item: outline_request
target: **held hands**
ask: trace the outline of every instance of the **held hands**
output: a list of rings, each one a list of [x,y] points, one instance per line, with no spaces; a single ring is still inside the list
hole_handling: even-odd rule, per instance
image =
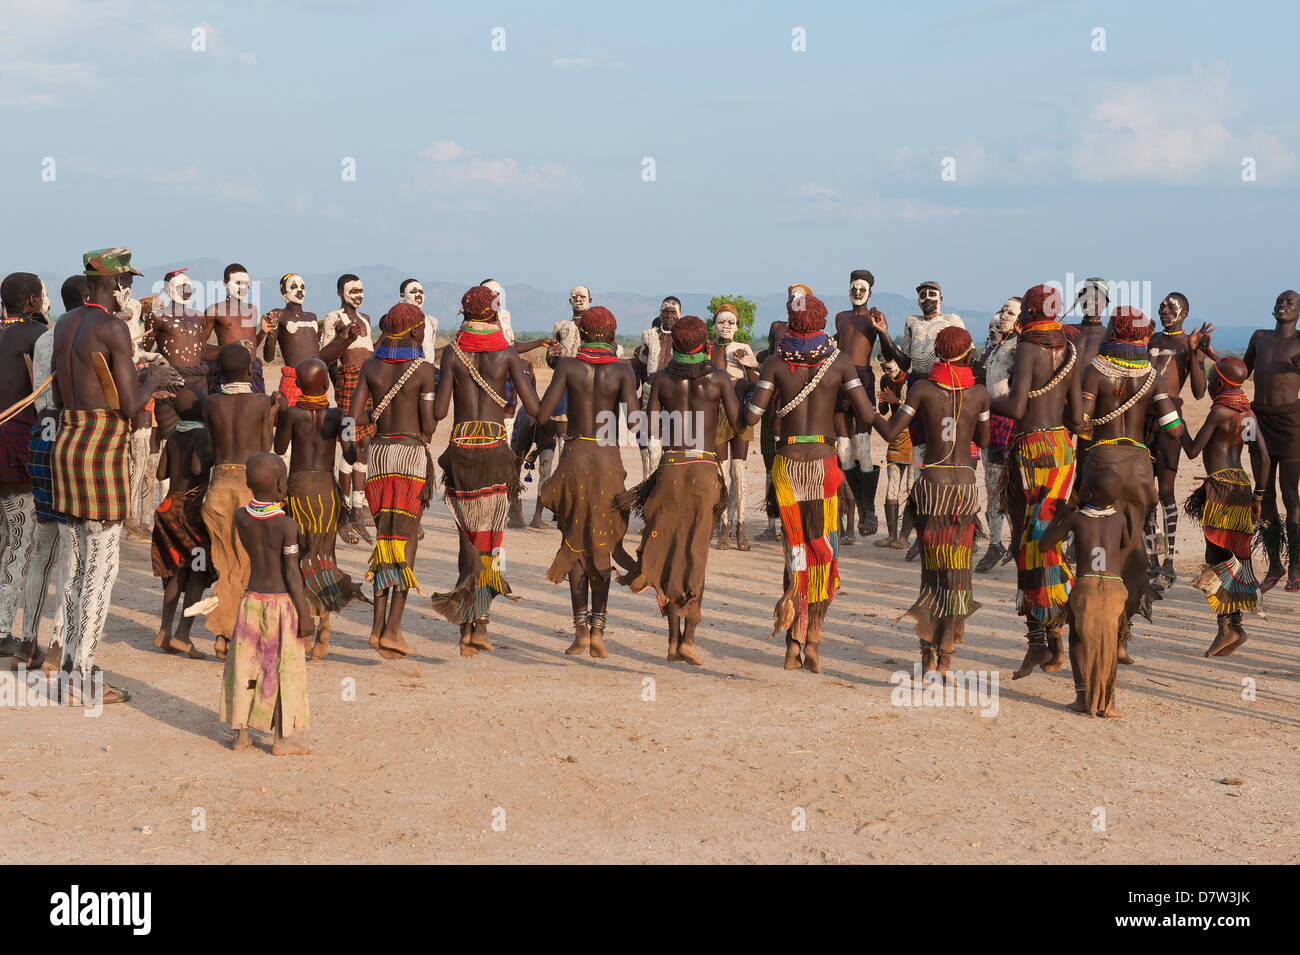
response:
[[[155,398],[166,398],[173,397],[178,390],[184,385],[184,380],[178,371],[169,364],[161,363],[148,365],[143,371],[140,379],[142,383],[148,383]]]
[[[879,309],[872,307],[869,312],[872,328],[879,333],[884,335],[888,335],[888,329],[887,320],[884,314]]]

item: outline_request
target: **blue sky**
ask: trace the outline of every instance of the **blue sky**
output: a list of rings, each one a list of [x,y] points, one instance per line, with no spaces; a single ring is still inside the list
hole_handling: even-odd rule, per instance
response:
[[[1300,284],[1295,253],[1300,194],[1300,90],[1293,41],[1300,14],[1286,2],[1233,7],[1193,3],[601,4],[215,3],[46,0],[39,7],[6,0],[0,42],[0,108],[9,136],[0,157],[6,228],[0,238],[0,269],[71,273],[88,247],[129,244],[146,263],[205,256],[243,262],[256,274],[341,271],[382,262],[430,281],[476,282],[486,275],[556,291],[582,281],[595,291],[771,293],[794,281],[843,294],[850,268],[872,268],[882,291],[906,292],[924,278],[942,281],[948,303],[986,309],[1038,282],[1093,274],[1189,294],[1193,317],[1229,324],[1265,324],[1276,292]],[[1242,181],[1242,158],[1254,157],[1256,181]],[[340,177],[345,157],[356,159],[356,181]],[[955,181],[940,179],[945,156],[955,160]],[[505,51],[492,51],[493,28],[504,28]],[[55,160],[55,181],[41,180],[44,158]],[[806,51],[791,49],[796,28],[806,35]],[[654,158],[654,181],[643,181],[644,158]],[[1105,51],[1092,50],[1097,27],[1105,30]],[[207,48],[191,49],[199,28]]]

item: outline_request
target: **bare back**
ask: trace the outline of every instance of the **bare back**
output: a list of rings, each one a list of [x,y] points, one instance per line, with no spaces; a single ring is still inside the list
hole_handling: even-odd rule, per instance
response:
[[[253,454],[271,450],[275,417],[273,399],[265,394],[227,394],[215,393],[204,399],[203,413],[216,465],[229,464],[244,465]]]
[[[638,403],[635,375],[630,365],[624,361],[591,364],[578,358],[563,358],[557,363],[554,375],[541,402],[539,420],[546,422],[559,404],[561,395],[568,391],[568,420],[567,433],[571,436],[595,438],[601,427],[601,420],[608,416],[617,417],[618,404],[623,404],[628,412],[637,409]]]
[[[423,395],[435,396],[435,372],[433,366],[422,359],[392,362],[373,357],[366,360],[361,367],[361,379],[351,401],[352,417],[360,422],[368,396],[376,411],[391,391],[392,396],[382,413],[377,416],[372,412],[371,421],[376,427],[376,435],[421,435],[426,442],[431,438],[435,425],[431,400],[422,400]],[[405,375],[406,379],[395,392],[393,390]]]

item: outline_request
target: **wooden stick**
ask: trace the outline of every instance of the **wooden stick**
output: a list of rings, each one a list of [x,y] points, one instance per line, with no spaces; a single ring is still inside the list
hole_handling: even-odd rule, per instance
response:
[[[99,380],[104,394],[106,403],[111,410],[120,411],[120,400],[116,384],[104,353],[94,352],[91,356],[92,364]]]
[[[51,384],[54,378],[52,373],[40,387],[24,398],[15,403],[0,413],[0,424],[5,423],[35,401]]]
[[[34,376],[34,369],[32,356],[24,353],[24,357],[29,377],[29,383],[34,385],[35,381]]]

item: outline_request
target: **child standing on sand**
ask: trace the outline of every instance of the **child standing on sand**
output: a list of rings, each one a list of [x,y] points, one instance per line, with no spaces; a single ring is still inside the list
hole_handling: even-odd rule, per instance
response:
[[[283,460],[275,454],[257,453],[246,461],[246,480],[254,498],[235,515],[235,530],[250,559],[250,577],[237,612],[230,651],[225,664],[219,716],[235,730],[232,748],[239,751],[252,745],[248,729],[274,730],[273,755],[305,754],[311,752],[301,740],[292,741],[288,738],[309,728],[305,647],[313,623],[299,566],[297,523],[281,507],[287,491],[287,471]]]
[[[1068,600],[1069,653],[1077,697],[1069,708],[1082,714],[1116,719],[1123,716],[1114,704],[1117,674],[1119,627],[1128,593],[1120,574],[1121,557],[1133,534],[1123,513],[1112,506],[1122,490],[1120,478],[1115,470],[1090,473],[1068,506],[1059,510],[1043,534],[1040,545],[1047,551],[1072,533],[1077,564],[1075,580]]]

